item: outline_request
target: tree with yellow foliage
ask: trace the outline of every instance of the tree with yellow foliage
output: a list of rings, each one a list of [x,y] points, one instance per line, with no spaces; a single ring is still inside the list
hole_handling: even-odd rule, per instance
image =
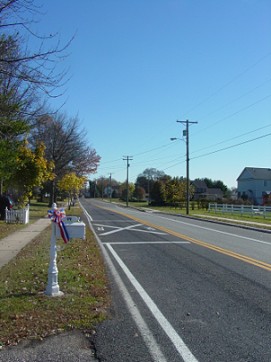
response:
[[[38,144],[34,151],[29,146],[27,141],[24,141],[18,150],[16,161],[16,169],[13,177],[13,181],[17,186],[20,193],[19,202],[20,204],[24,204],[28,200],[30,199],[33,193],[33,188],[42,186],[44,182],[49,180],[53,180],[55,176],[53,172],[54,166],[53,162],[49,162],[44,158],[45,152],[45,147],[43,143]]]
[[[71,172],[66,174],[59,180],[57,184],[60,191],[63,191],[68,193],[68,201],[69,209],[72,200],[74,196],[78,195],[80,190],[82,189],[87,180],[86,177],[82,176],[78,176],[73,172]]]

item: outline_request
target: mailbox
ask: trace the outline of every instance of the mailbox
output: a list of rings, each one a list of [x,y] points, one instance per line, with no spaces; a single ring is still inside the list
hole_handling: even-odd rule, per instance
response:
[[[55,297],[56,296],[61,296],[64,294],[60,290],[58,283],[58,271],[56,259],[57,259],[57,255],[56,238],[62,238],[66,244],[70,238],[76,238],[85,239],[85,224],[81,222],[79,218],[75,216],[66,216],[64,209],[57,209],[55,202],[52,206],[53,209],[48,211],[48,215],[52,221],[52,233],[50,245],[50,260],[48,272],[48,282],[45,293],[46,295]]]
[[[81,219],[76,216],[67,216],[63,218],[62,221],[64,223],[70,238],[76,238],[85,239],[85,223],[79,220]],[[57,226],[56,231],[56,238],[60,238],[61,237],[59,228]]]

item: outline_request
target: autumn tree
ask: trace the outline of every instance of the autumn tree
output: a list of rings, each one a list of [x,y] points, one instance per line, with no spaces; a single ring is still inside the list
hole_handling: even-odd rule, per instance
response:
[[[20,196],[19,201],[21,205],[26,201],[30,199],[32,195],[34,187],[40,187],[47,180],[52,180],[55,176],[53,172],[53,162],[48,162],[45,158],[45,146],[41,142],[33,151],[29,146],[26,140],[18,149],[16,160],[16,166],[14,174],[12,179],[13,185],[17,186]]]
[[[175,204],[182,201],[184,199],[183,194],[183,192],[185,189],[180,181],[177,177],[174,177],[165,184],[165,188],[166,202],[171,204]]]
[[[168,203],[175,204],[186,201],[187,184],[186,179],[187,178],[180,177],[182,178],[174,177],[173,178],[167,181],[165,185],[165,192],[166,202]],[[189,196],[190,200],[193,197],[194,193],[194,188],[192,184],[189,184]]]
[[[79,192],[83,187],[87,180],[86,177],[82,176],[78,176],[73,172],[64,175],[58,182],[58,187],[60,191],[65,191],[68,195],[68,200],[69,210],[70,208],[71,202],[75,196],[76,197],[79,193]]]
[[[140,174],[138,176],[135,183],[136,183],[136,185],[144,188],[147,193],[150,191],[154,182],[164,177],[165,175],[165,173],[154,168],[147,168]]]
[[[165,183],[164,183],[160,180],[156,180],[158,181],[155,181],[151,190],[150,196],[151,200],[151,204],[158,205],[160,206],[165,205],[166,201]]]
[[[139,186],[135,185],[135,187],[133,195],[138,201],[141,201],[145,199],[146,193],[144,188]]]
[[[59,61],[65,59],[65,52],[70,42],[61,47],[58,35],[52,33],[47,36],[40,36],[31,29],[31,25],[36,22],[40,9],[35,4],[35,0],[2,0],[0,4],[0,161],[0,190],[2,194],[4,187],[8,189],[9,181],[13,176],[16,160],[22,143],[37,116],[43,114],[43,103],[45,97],[56,96],[61,94],[60,88],[65,84],[66,72],[59,72],[57,68]],[[27,43],[31,38],[35,39],[36,48],[29,49]]]
[[[46,147],[45,155],[48,160],[54,162],[54,171],[56,178],[50,182],[50,187],[51,203],[56,201],[57,183],[65,174],[73,172],[78,176],[84,176],[96,172],[101,157],[96,152],[96,150],[90,147],[86,139],[86,132],[79,127],[79,118],[70,118],[63,114],[58,113],[53,116],[44,116],[37,120],[36,127],[31,130],[31,141],[33,145],[42,141]]]
[[[152,188],[153,188],[155,182],[162,179],[166,177],[164,171],[160,171],[154,168],[147,168],[140,174],[138,176],[135,183],[136,188],[140,187],[144,189],[146,194],[148,194],[149,203],[150,201],[150,196],[152,192]]]
[[[120,196],[123,201],[127,201],[127,182],[124,182],[120,184]],[[134,192],[135,188],[135,187],[134,183],[130,182],[129,181],[128,188],[128,194],[129,198],[128,202],[130,200]]]

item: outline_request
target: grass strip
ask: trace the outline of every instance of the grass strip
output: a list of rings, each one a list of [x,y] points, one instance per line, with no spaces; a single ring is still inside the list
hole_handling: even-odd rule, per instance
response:
[[[59,273],[58,278],[60,289],[65,294],[61,297],[49,297],[44,294],[47,283],[48,274],[51,227],[49,227],[31,242],[8,264],[0,270],[0,346],[13,345],[26,338],[41,339],[47,336],[76,328],[89,332],[100,322],[106,318],[106,312],[109,301],[109,295],[104,263],[99,248],[93,235],[87,227],[86,233],[86,240],[74,239],[65,245],[61,239],[57,241],[59,249],[57,259]],[[76,214],[72,209],[71,214]]]

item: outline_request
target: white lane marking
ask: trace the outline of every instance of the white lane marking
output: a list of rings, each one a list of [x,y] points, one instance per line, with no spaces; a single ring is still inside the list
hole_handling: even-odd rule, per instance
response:
[[[158,231],[145,230],[141,229],[137,229],[138,226],[142,226],[142,224],[128,225],[130,226],[122,227],[113,226],[107,225],[95,224],[93,225],[98,226],[98,230],[105,230],[100,228],[107,228],[116,229],[107,232],[101,233],[100,236],[104,236],[119,232],[126,230],[149,233],[153,234],[162,235],[166,235],[166,233]]]
[[[132,225],[125,227],[121,227],[123,228],[119,227],[118,229],[113,230],[100,234],[100,236],[110,235],[111,234],[119,232],[124,230],[128,230],[134,228],[138,226],[140,226],[143,224],[134,224],[136,225]]]
[[[190,244],[190,242],[188,241],[136,241],[132,242],[111,242],[107,244],[121,245],[126,245],[134,244],[132,245],[139,244],[173,244]]]
[[[105,227],[106,228],[116,229],[116,232],[128,229],[126,228],[122,228],[118,226],[107,225],[103,224],[96,224],[95,222],[94,226],[96,226],[98,231],[103,231]],[[153,228],[146,227],[147,230],[132,228],[131,228],[132,226],[129,226],[129,227],[131,231],[135,231],[149,233],[160,235],[166,235],[166,233],[158,231],[154,231],[156,230]],[[107,234],[105,233],[101,234],[99,234],[103,236]],[[141,224],[140,224],[141,227],[143,225]],[[134,226],[138,226],[138,225],[134,225]]]
[[[111,218],[111,220],[97,219],[93,220],[92,218],[92,221],[96,223],[102,222],[105,223],[112,223],[114,220],[114,222],[123,223],[132,223],[135,221],[131,220],[122,220],[124,219],[120,220],[116,219],[112,220]]]
[[[166,233],[162,232],[149,230],[137,229],[131,229],[131,231],[135,231],[145,233],[160,235],[166,235]]]
[[[111,253],[119,265],[126,275],[129,280],[135,288],[155,318],[174,345],[178,352],[185,362],[196,362],[198,361],[191,352],[177,332],[170,323],[165,317],[154,302],[147,293],[120,258],[114,250],[110,244],[106,244]]]
[[[110,228],[115,229],[119,229],[120,227],[119,226],[115,226],[104,224],[95,224],[97,223],[93,224],[94,226],[101,227]]]
[[[214,229],[193,224],[192,226],[196,228],[202,229],[218,233],[223,234],[229,236],[233,236],[238,238],[252,241],[263,244],[271,245],[271,243],[270,242],[262,241],[261,240],[243,236],[235,234],[222,231]],[[189,226],[191,227],[191,224],[181,221],[165,217],[155,214],[158,216],[163,219]]]
[[[91,218],[86,209],[82,207],[85,214],[88,220],[88,223],[98,242],[108,265],[113,276],[125,302],[129,312],[131,315],[141,334],[146,346],[150,353],[154,362],[168,362],[166,358],[162,352],[158,343],[141,315],[139,310],[136,306],[130,294],[125,286],[114,265],[108,253],[95,231],[93,227],[91,222]]]

